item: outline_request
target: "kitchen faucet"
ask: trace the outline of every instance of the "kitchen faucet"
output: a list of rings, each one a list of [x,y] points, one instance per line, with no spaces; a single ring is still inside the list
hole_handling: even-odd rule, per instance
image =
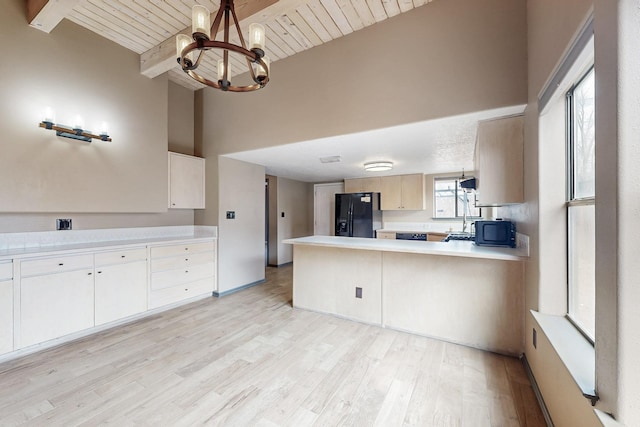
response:
[[[466,233],[467,221],[468,199],[466,190],[463,190],[464,195],[463,202],[463,207],[462,228],[462,233]]]

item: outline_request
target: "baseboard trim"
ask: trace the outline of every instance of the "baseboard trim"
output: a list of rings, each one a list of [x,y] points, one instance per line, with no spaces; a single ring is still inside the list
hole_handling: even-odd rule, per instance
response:
[[[548,427],[554,427],[550,414],[546,405],[544,399],[538,386],[534,376],[531,368],[526,357],[526,354],[522,354],[521,358],[522,362],[535,394],[538,402],[541,408],[546,423]]]
[[[261,279],[263,280],[256,281],[236,288],[222,292],[218,292],[214,291],[212,294],[213,296],[218,298],[232,294],[252,287],[262,284],[266,282],[266,279]]]

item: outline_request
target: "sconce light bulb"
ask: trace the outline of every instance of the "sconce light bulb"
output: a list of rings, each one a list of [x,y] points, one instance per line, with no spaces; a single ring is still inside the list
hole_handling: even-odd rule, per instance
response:
[[[55,121],[55,114],[52,108],[48,106],[47,106],[44,111],[43,118],[43,122],[54,123]]]
[[[81,115],[76,115],[74,123],[74,129],[84,129],[84,121]]]

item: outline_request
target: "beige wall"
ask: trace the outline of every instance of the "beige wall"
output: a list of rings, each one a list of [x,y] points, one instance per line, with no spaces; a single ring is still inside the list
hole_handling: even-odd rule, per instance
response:
[[[215,144],[217,153],[228,153],[362,131],[489,109],[526,103],[526,13],[524,0],[487,0],[480,2],[469,0],[448,0],[434,2],[273,64],[273,79],[265,89],[256,93],[240,95],[207,90],[203,93],[206,116],[203,121],[212,138],[205,143]]]
[[[636,143],[639,113],[640,85],[636,77],[640,62],[637,47],[640,25],[640,13],[634,0],[615,1],[595,0],[594,20],[596,85],[596,326],[596,387],[600,399],[595,408],[611,413],[623,424],[634,425],[640,417],[640,408],[637,397],[640,393],[640,373],[635,362],[640,346],[637,329],[640,319],[637,308],[640,292],[637,286],[637,278],[640,273],[635,255],[638,233],[638,176],[635,170],[640,159],[640,151]],[[531,257],[526,270],[526,295],[527,307],[546,312],[561,312],[567,309],[563,296],[564,264],[563,248],[553,236],[562,235],[562,230],[554,230],[559,197],[558,180],[552,169],[559,167],[557,145],[563,143],[552,130],[557,124],[545,117],[539,118],[537,99],[574,36],[593,9],[593,0],[571,0],[560,2],[528,0],[529,101],[526,114],[525,155],[525,190],[527,203],[522,206],[500,210],[516,218],[530,236]],[[543,334],[539,334],[538,349],[532,348],[530,331],[536,321],[527,313],[526,353],[556,425],[598,425],[590,406],[586,404]]]
[[[172,82],[168,82],[168,147],[169,151],[175,152],[188,155],[194,155],[194,127],[195,107],[194,92]]]
[[[264,167],[219,156],[218,165],[219,201],[218,199],[220,221],[218,225],[219,240],[218,245],[218,292],[223,293],[230,290],[264,280],[265,276],[265,247],[264,243],[265,231],[265,171]],[[226,219],[226,211],[234,211],[236,219]]]
[[[284,239],[313,235],[313,221],[309,222],[309,211],[313,209],[313,184],[293,180],[280,177],[276,180],[278,184],[277,199],[277,244],[278,248],[277,253],[277,265],[282,265],[293,261],[293,249],[292,245],[282,243]]]
[[[167,211],[167,116],[168,104],[167,81],[165,77],[150,80],[140,75],[138,55],[64,19],[50,35],[29,27],[25,17],[25,3],[20,0],[9,0],[4,3],[0,21],[0,37],[4,42],[1,47],[5,60],[0,63],[0,108],[3,112],[0,123],[0,212],[0,232],[42,231],[55,229],[55,218],[72,218],[74,229],[193,224],[193,210]],[[37,127],[47,105],[55,110],[57,122],[72,126],[76,113],[83,116],[86,128],[97,132],[102,121],[108,122],[113,141],[86,143],[58,137],[52,132]],[[180,124],[181,133],[189,126]]]
[[[640,161],[640,148],[638,144],[638,130],[640,126],[640,82],[638,78],[640,59],[638,44],[640,37],[640,11],[637,0],[622,0],[615,2],[596,0],[595,5],[596,130],[596,367],[597,388],[602,400],[598,407],[606,412],[612,412],[620,422],[630,426],[637,424],[640,419],[640,371],[637,364],[640,342],[638,332],[640,313],[638,309],[640,266],[637,259],[637,238],[640,234],[640,185],[637,167]]]
[[[139,56],[111,42],[68,21],[63,21],[50,35],[29,27],[25,21],[23,0],[9,0],[3,4],[0,25],[4,61],[0,62],[0,78],[2,82],[0,133],[2,137],[0,211],[10,212],[166,212],[167,90],[166,78],[150,80],[139,74]],[[83,116],[86,128],[97,132],[103,120],[109,123],[112,142],[95,141],[91,144],[55,136],[55,132],[37,128],[46,106],[54,108],[58,123],[73,125],[77,113]]]
[[[562,177],[558,177],[558,167],[563,168],[564,141],[554,141],[549,138],[555,125],[539,117],[538,97],[588,16],[592,8],[592,0],[570,0],[561,2],[529,0],[527,4],[528,52],[528,105],[525,111],[525,169],[525,203],[518,206],[497,209],[499,215],[516,219],[520,231],[530,236],[530,258],[525,267],[525,299],[526,309],[525,352],[553,420],[558,426],[571,425],[572,418],[566,418],[564,414],[573,414],[573,420],[581,419],[584,425],[595,425],[595,417],[587,401],[558,358],[543,332],[538,328],[538,349],[533,347],[531,329],[535,322],[528,310],[532,309],[557,314],[566,314],[566,267],[563,242],[565,234],[553,228],[561,227],[564,220],[562,208],[564,182]]]

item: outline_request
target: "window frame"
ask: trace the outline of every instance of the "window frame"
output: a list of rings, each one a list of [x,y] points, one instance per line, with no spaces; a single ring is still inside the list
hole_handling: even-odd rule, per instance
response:
[[[571,237],[570,210],[575,207],[595,205],[595,191],[593,196],[576,198],[575,183],[576,178],[575,157],[575,132],[573,119],[575,110],[574,105],[574,95],[575,91],[594,70],[593,64],[587,68],[565,93],[566,113],[565,123],[566,131],[566,201],[565,205],[566,241],[566,275],[567,281],[566,286],[567,290],[566,295],[566,317],[573,326],[593,345],[595,344],[595,336],[592,337],[571,315],[571,310],[572,306],[571,301],[572,294],[571,269],[570,263],[571,257]]]
[[[458,204],[457,202],[458,192],[460,188],[460,182],[463,177],[457,176],[453,176],[449,177],[443,176],[438,177],[433,177],[433,206],[432,219],[437,220],[459,220],[463,218],[463,213],[458,213]],[[437,206],[436,202],[437,198],[436,183],[439,181],[455,181],[455,186],[456,192],[454,196],[456,202],[454,205],[454,217],[437,217]],[[467,215],[467,219],[478,219],[482,218],[482,207],[477,207],[474,203],[473,208],[478,208],[478,215]],[[465,176],[464,179],[468,179],[475,178],[474,176]]]

